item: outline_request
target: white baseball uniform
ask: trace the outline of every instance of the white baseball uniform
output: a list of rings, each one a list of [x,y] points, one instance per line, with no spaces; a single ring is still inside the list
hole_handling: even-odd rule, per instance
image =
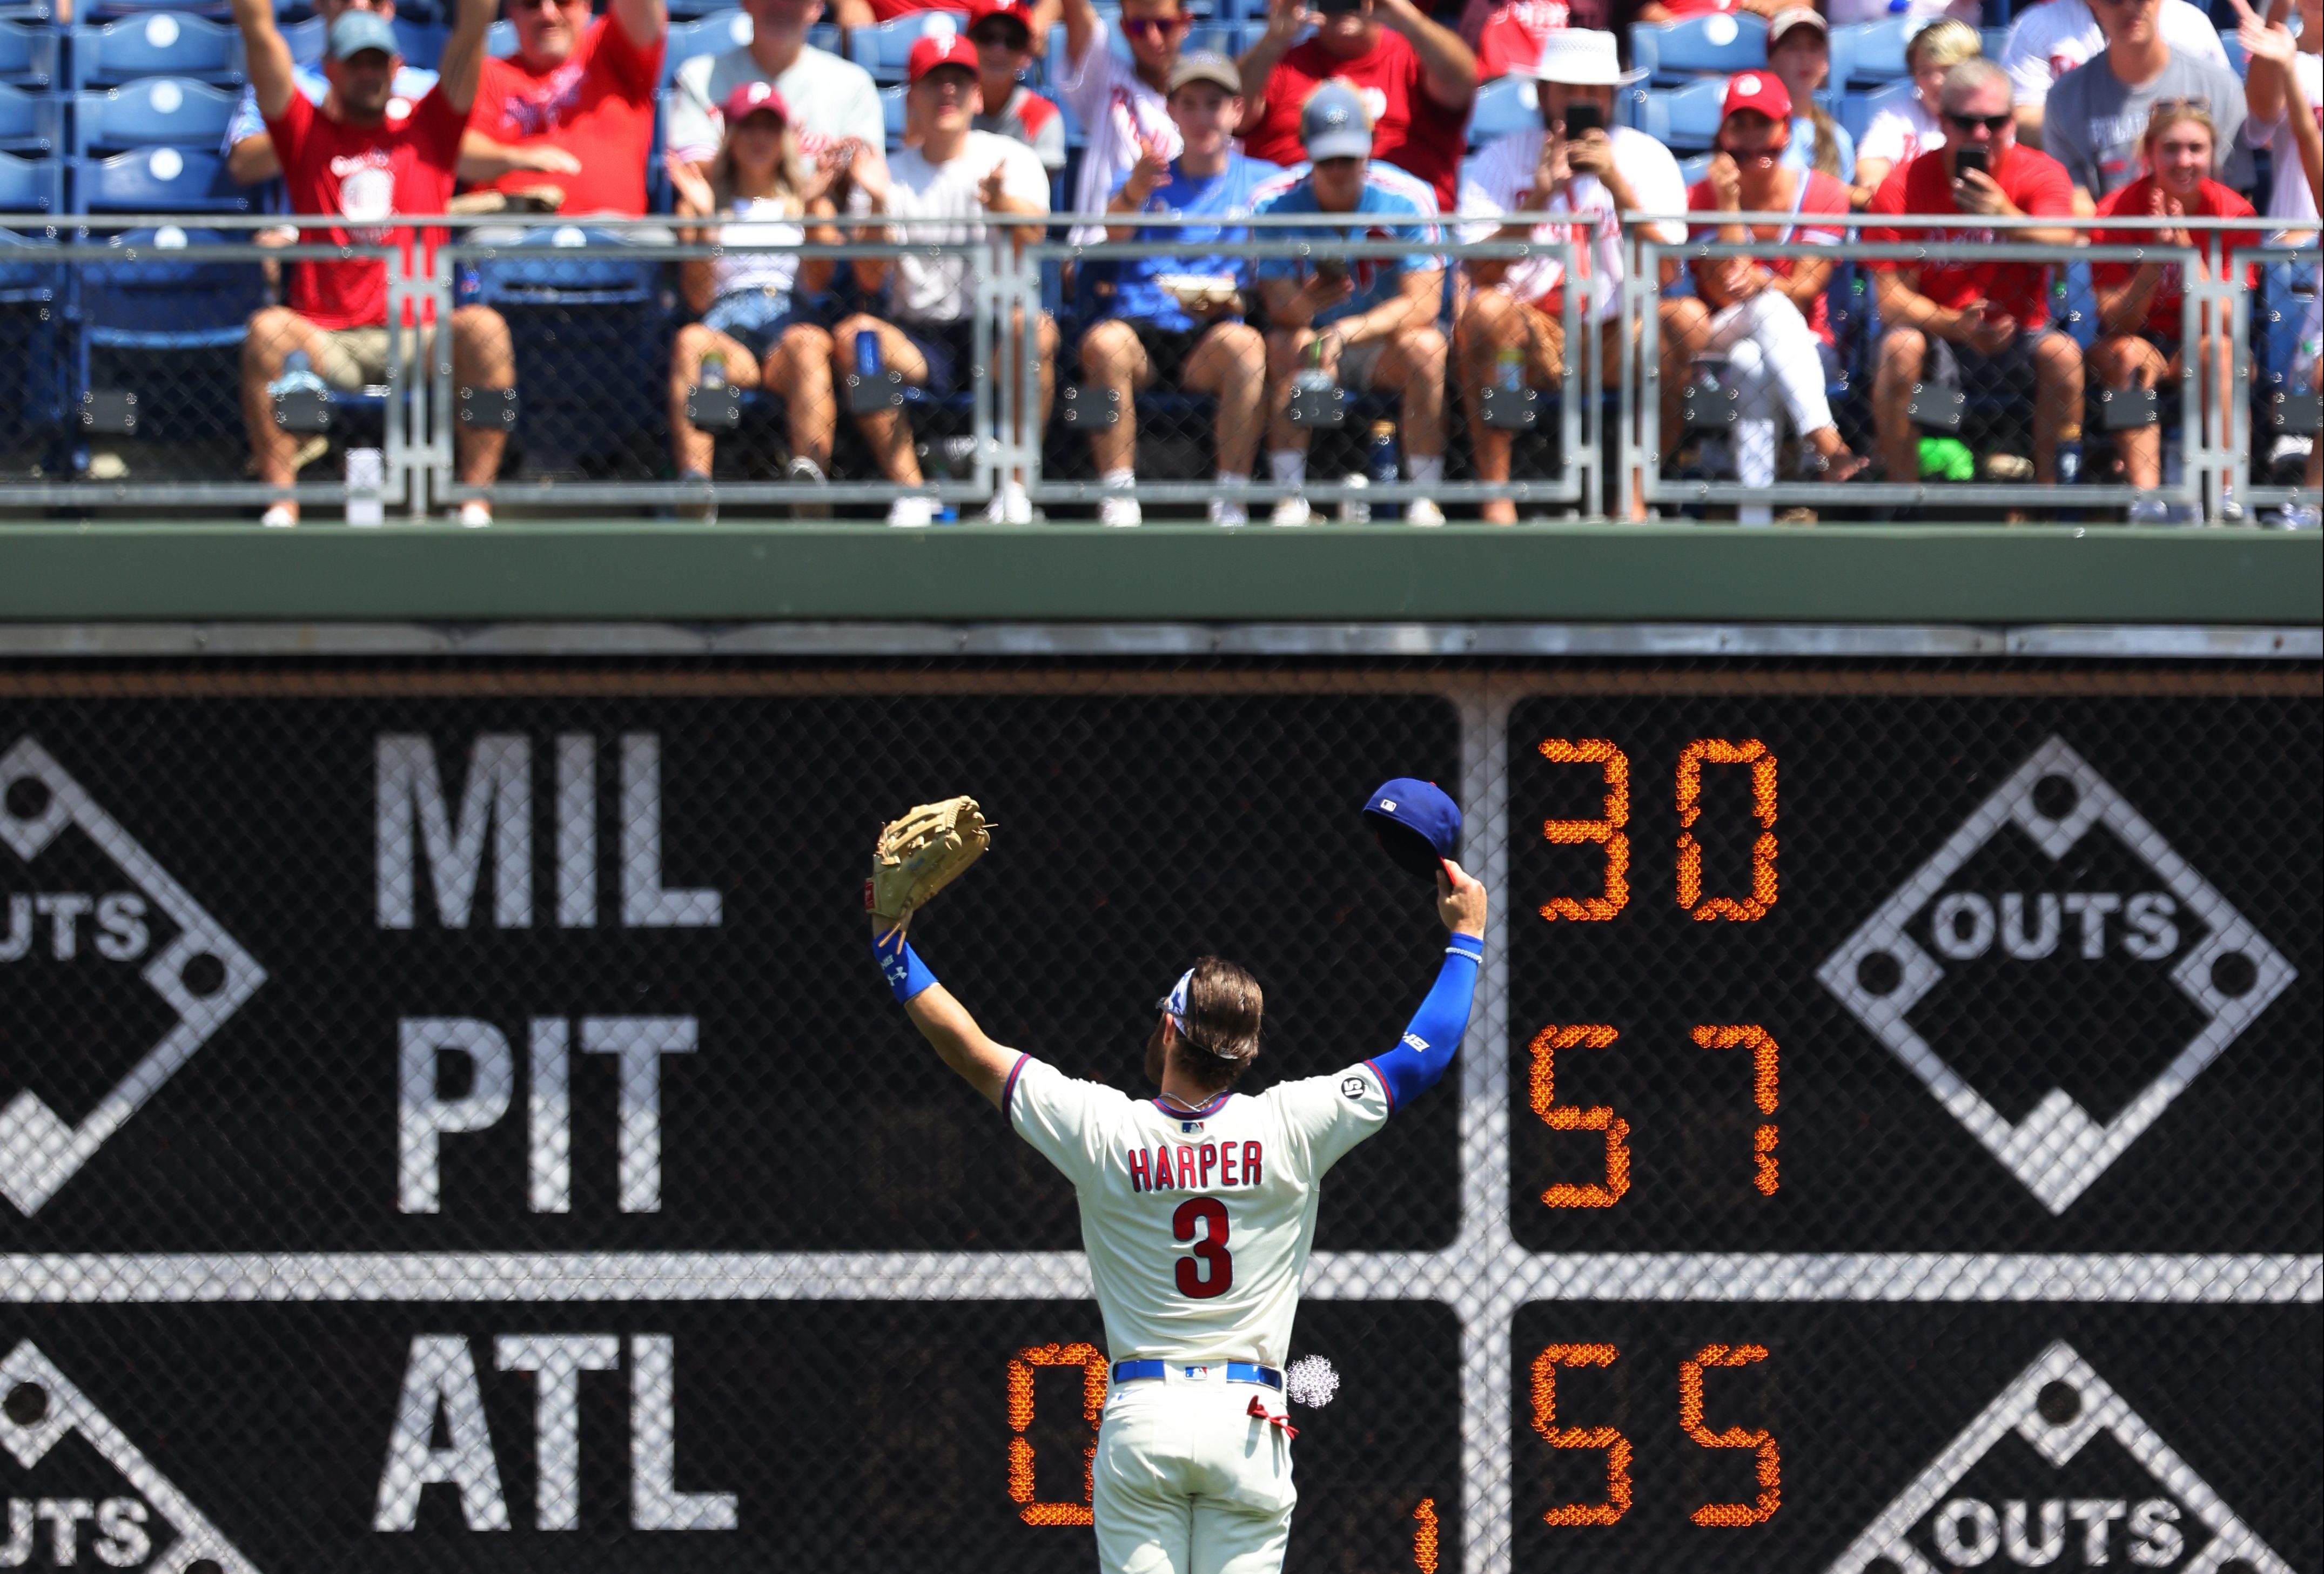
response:
[[[1393,1094],[1370,1060],[1335,1074],[1281,1084],[1254,1097],[1228,1091],[1192,1112],[1070,1077],[1027,1055],[1009,1076],[1003,1108],[1017,1131],[1076,1185],[1084,1240],[1113,1361],[1164,1362],[1165,1376],[1111,1384],[1094,1463],[1093,1505],[1102,1568],[1109,1574],[1272,1574],[1281,1566],[1296,1498],[1282,1388],[1256,1379],[1248,1364],[1278,1372],[1285,1361],[1317,1215],[1321,1179],[1337,1160],[1387,1122]]]

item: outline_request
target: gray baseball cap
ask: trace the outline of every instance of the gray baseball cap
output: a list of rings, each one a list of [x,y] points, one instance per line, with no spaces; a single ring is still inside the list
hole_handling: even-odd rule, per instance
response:
[[[1173,67],[1168,78],[1168,90],[1174,93],[1183,87],[1199,81],[1214,84],[1232,95],[1240,96],[1242,92],[1240,70],[1234,60],[1217,51],[1209,50],[1194,50],[1182,53]]]
[[[1344,83],[1331,80],[1317,88],[1307,99],[1302,109],[1300,138],[1311,161],[1343,157],[1370,158],[1373,142],[1370,118],[1359,91]]]
[[[380,51],[392,57],[400,55],[400,44],[388,20],[375,12],[349,8],[332,23],[327,37],[327,57],[343,60],[365,51]]]

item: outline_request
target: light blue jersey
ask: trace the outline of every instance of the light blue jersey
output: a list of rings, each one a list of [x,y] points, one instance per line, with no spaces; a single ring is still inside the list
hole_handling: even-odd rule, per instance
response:
[[[1336,222],[1309,226],[1254,228],[1254,238],[1338,243],[1388,240],[1430,247],[1442,242],[1433,193],[1425,182],[1376,161],[1368,164],[1365,188],[1351,214],[1325,216]],[[1350,299],[1319,313],[1314,322],[1319,327],[1370,309],[1399,293],[1405,273],[1441,271],[1445,262],[1440,254],[1417,250],[1399,257],[1351,257],[1346,261],[1355,290]],[[1288,170],[1257,193],[1254,214],[1321,215],[1307,165]],[[1304,279],[1314,271],[1314,258],[1262,257],[1257,272],[1260,279]]]
[[[1215,216],[1229,222],[1214,225],[1159,226],[1139,228],[1135,238],[1141,242],[1189,244],[1189,255],[1126,258],[1120,264],[1114,311],[1118,317],[1146,320],[1174,332],[1189,332],[1197,325],[1168,291],[1154,281],[1157,275],[1175,274],[1231,279],[1238,289],[1248,290],[1253,283],[1255,260],[1248,255],[1193,253],[1196,244],[1240,243],[1248,237],[1248,228],[1233,221],[1249,216],[1256,195],[1282,173],[1281,167],[1232,152],[1223,170],[1213,176],[1188,177],[1174,161],[1170,179],[1150,196],[1141,212]]]

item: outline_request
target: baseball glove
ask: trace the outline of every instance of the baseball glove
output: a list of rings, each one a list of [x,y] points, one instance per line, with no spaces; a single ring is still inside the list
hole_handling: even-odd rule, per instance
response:
[[[975,800],[964,796],[916,806],[882,828],[875,846],[871,874],[865,883],[865,909],[899,930],[907,926],[913,913],[964,872],[989,849],[991,829]]]

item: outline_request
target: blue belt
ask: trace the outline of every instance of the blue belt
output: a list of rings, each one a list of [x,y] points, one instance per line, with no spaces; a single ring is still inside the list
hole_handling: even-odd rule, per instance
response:
[[[1227,1382],[1265,1385],[1280,1391],[1284,1385],[1282,1374],[1277,1369],[1249,1362],[1230,1361],[1223,1363]],[[1129,1360],[1116,1363],[1112,1370],[1113,1380],[1118,1383],[1142,1380],[1157,1380],[1166,1377],[1170,1364],[1158,1360]],[[1180,1368],[1190,1375],[1203,1371],[1220,1363],[1183,1363]]]

